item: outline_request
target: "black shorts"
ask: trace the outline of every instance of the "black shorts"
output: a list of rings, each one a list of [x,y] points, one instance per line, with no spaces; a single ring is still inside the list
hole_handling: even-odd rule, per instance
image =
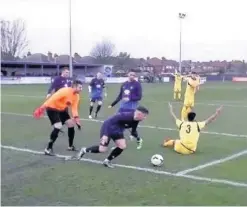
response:
[[[54,109],[48,109],[47,110],[46,109],[47,115],[51,123],[51,125],[55,125],[53,124],[61,122],[64,125],[66,121],[70,119],[70,116],[68,112],[68,109],[66,109],[63,111],[58,111]]]
[[[123,132],[119,131],[120,132],[114,132],[109,134],[107,142],[103,143],[100,143],[100,145],[107,147],[112,139],[115,143],[115,141],[120,139],[124,139],[124,135]],[[101,127],[100,136],[100,140],[104,135]]]

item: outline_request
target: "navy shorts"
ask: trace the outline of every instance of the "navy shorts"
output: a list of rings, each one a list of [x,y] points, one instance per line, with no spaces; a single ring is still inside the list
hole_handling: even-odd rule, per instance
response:
[[[100,143],[100,145],[107,147],[112,139],[115,143],[115,141],[120,139],[124,139],[124,137],[123,130],[116,131],[114,130],[116,132],[112,132],[109,134],[107,142],[103,143]],[[103,127],[101,127],[100,134],[100,139],[104,136],[103,129]]]
[[[94,102],[102,101],[104,99],[101,97],[92,97],[90,98],[90,102],[96,103]]]
[[[56,111],[58,110],[48,108],[46,111],[47,113],[47,115],[51,123],[51,125],[55,125],[53,124],[61,122],[64,125],[66,121],[70,119],[71,118],[69,114],[68,109],[66,109],[63,111]]]

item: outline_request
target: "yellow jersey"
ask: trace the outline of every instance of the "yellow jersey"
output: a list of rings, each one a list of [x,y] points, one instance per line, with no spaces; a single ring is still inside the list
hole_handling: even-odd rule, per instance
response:
[[[183,78],[184,77],[179,74],[175,74],[174,77],[175,77],[175,81],[174,85],[180,87],[181,87],[182,82]]]
[[[196,88],[199,86],[200,82],[199,82],[200,80],[196,78],[197,79],[191,79],[193,78],[189,77],[188,76],[186,89],[185,93],[185,97],[190,98],[194,98],[195,92],[196,92]]]
[[[180,142],[188,149],[194,151],[196,151],[197,145],[199,139],[200,133],[201,130],[205,127],[206,123],[205,121],[201,122],[197,122],[193,121],[193,122],[186,121],[182,121],[178,119],[176,120],[176,124],[179,129]]]

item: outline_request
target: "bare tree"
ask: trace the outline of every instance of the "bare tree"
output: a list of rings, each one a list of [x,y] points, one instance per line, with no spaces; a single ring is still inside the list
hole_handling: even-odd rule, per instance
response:
[[[111,60],[114,55],[115,50],[115,46],[112,42],[107,40],[103,40],[103,41],[96,43],[96,44],[92,49],[90,53],[90,56],[94,57],[97,61],[103,63],[107,63]]]
[[[116,57],[117,59],[117,63],[120,67],[121,69],[125,69],[125,67],[128,67],[130,63],[130,54],[129,54],[126,52],[120,52],[118,56]]]
[[[3,59],[12,60],[13,60],[21,54],[26,47],[27,47],[28,43],[26,35],[26,31],[25,22],[20,19],[16,19],[18,20],[10,21],[2,20],[0,21],[1,25],[1,54]]]

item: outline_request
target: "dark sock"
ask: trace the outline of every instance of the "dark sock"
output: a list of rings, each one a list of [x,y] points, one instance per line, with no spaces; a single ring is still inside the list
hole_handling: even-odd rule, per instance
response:
[[[86,147],[86,152],[93,153],[100,153],[99,148],[99,146],[92,146],[87,148]]]
[[[101,108],[101,105],[97,105],[96,113],[97,115],[100,110]]]
[[[50,142],[48,144],[47,149],[52,149],[53,145],[55,142],[58,136],[60,129],[54,128],[50,135]]]
[[[69,145],[69,147],[72,147],[73,146],[73,142],[75,134],[75,131],[74,127],[70,127],[69,129],[68,127],[68,135],[69,141],[68,139]]]
[[[107,159],[110,161],[119,156],[123,151],[124,150],[117,147],[116,148],[112,150],[112,151],[108,157]]]
[[[93,110],[93,106],[90,106],[89,109],[89,115],[91,115]]]

